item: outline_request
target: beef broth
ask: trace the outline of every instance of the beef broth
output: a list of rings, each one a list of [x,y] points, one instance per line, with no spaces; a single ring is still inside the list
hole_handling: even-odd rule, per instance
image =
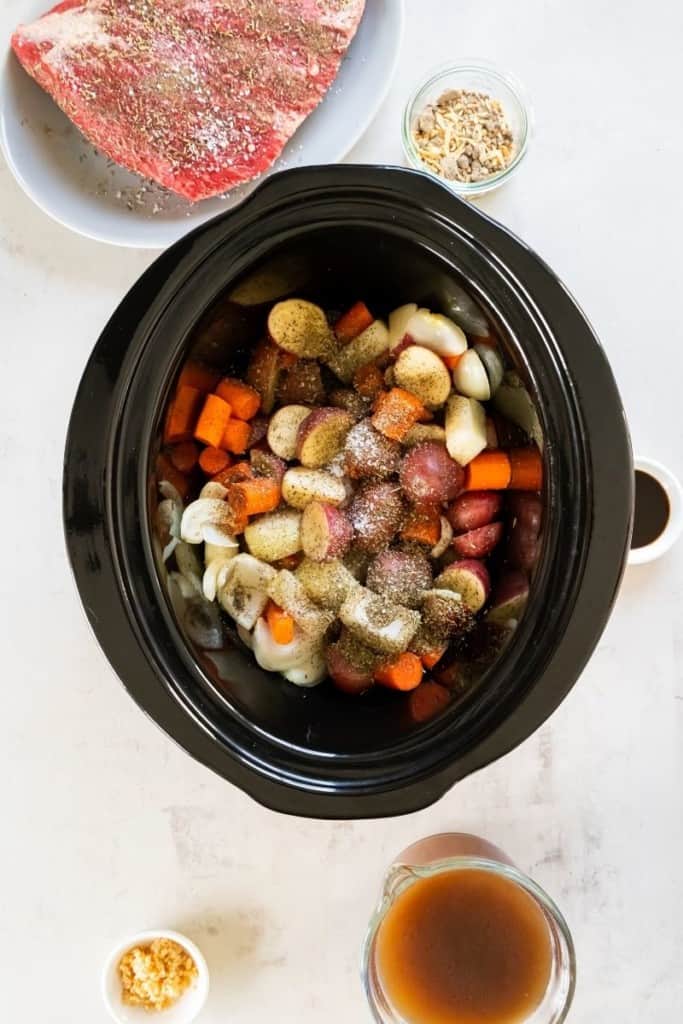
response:
[[[409,1024],[520,1024],[528,1019],[543,999],[551,976],[553,956],[550,931],[543,913],[533,898],[516,883],[489,871],[474,868],[449,871],[416,881],[396,899],[379,928],[376,947],[377,967],[382,989],[396,1015]]]
[[[636,470],[635,477],[635,508],[633,533],[631,547],[635,549],[644,547],[654,542],[663,532],[669,520],[670,510],[668,497],[664,489],[658,481],[648,473],[641,470]]]

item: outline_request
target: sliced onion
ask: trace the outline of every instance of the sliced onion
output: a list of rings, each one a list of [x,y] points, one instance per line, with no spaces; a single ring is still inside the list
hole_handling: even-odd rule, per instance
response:
[[[212,525],[218,526],[224,533],[228,534],[231,521],[229,508],[223,500],[215,498],[199,498],[185,508],[181,522],[181,538],[188,543],[195,544],[201,543],[204,539],[203,531],[206,526]]]
[[[448,285],[446,304],[449,315],[468,334],[483,338],[489,334],[489,324],[481,310],[468,294],[451,280]]]
[[[175,550],[175,555],[177,567],[180,573],[193,587],[197,594],[201,594],[202,590],[201,582],[202,572],[202,567],[195,551],[189,544],[181,541],[177,546]]]
[[[218,608],[214,605],[200,598],[195,597],[188,602],[183,619],[184,626],[191,640],[198,646],[207,650],[220,650],[224,645],[223,626]]]
[[[430,553],[433,558],[438,558],[445,553],[453,538],[453,530],[449,521],[446,517],[442,516],[440,518],[441,530],[440,539],[432,549]]]
[[[208,498],[222,500],[224,500],[228,493],[227,488],[217,481],[208,481],[202,488],[199,495],[199,499]]]

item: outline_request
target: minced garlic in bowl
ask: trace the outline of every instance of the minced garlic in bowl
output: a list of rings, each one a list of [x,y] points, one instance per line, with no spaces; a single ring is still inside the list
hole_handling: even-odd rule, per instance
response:
[[[192,940],[174,930],[156,930],[137,933],[118,943],[110,953],[102,973],[102,993],[106,1007],[116,1024],[137,1024],[148,1019],[155,1019],[173,1024],[192,1024],[202,1011],[209,993],[209,970],[203,954]]]
[[[198,976],[197,966],[187,950],[175,941],[161,937],[143,946],[137,945],[126,951],[119,961],[118,969],[121,982],[123,1003],[132,1006],[138,1006],[150,1011],[163,1011],[174,1005],[185,993]]]
[[[530,132],[530,112],[521,87],[511,76],[479,61],[466,61],[437,70],[417,91],[406,106],[403,124],[403,142],[406,155],[411,165],[440,179],[460,195],[471,198],[497,187],[505,181],[517,167],[526,151]]]

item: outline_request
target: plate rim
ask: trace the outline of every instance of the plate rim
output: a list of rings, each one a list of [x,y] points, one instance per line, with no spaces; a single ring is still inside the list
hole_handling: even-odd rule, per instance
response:
[[[0,102],[0,151],[14,179],[27,197],[49,218],[74,234],[87,239],[123,249],[163,251],[201,225],[221,216],[224,211],[220,211],[196,223],[190,224],[175,237],[163,242],[144,241],[139,235],[129,240],[114,238],[103,232],[77,225],[45,203],[44,192],[33,188],[20,169],[14,158],[7,132],[8,119],[6,104]],[[390,62],[381,87],[375,94],[364,115],[354,120],[355,129],[349,137],[325,163],[338,164],[360,140],[366,132],[377,115],[388,94],[395,77],[405,33],[405,0],[389,0],[395,8],[395,41]],[[10,63],[17,58],[9,45],[0,77],[0,93],[6,93],[5,85],[9,74]],[[244,184],[256,187],[275,172],[272,166],[261,175]],[[229,209],[234,209],[250,195],[251,191],[238,203]],[[366,5],[374,1],[366,0]]]

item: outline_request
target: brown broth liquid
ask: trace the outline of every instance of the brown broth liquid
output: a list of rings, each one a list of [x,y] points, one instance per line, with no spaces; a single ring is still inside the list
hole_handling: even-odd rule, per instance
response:
[[[528,1018],[542,1001],[550,978],[553,958],[550,932],[545,917],[535,901],[514,882],[480,869],[461,869],[418,880],[397,898],[379,928],[376,943],[377,968],[382,989],[394,1011],[409,1024],[518,1024]]]
[[[664,530],[669,520],[670,510],[668,496],[658,481],[649,474],[640,470],[636,470],[635,477],[635,504],[633,533],[631,547],[635,549],[640,548],[654,542]]]

